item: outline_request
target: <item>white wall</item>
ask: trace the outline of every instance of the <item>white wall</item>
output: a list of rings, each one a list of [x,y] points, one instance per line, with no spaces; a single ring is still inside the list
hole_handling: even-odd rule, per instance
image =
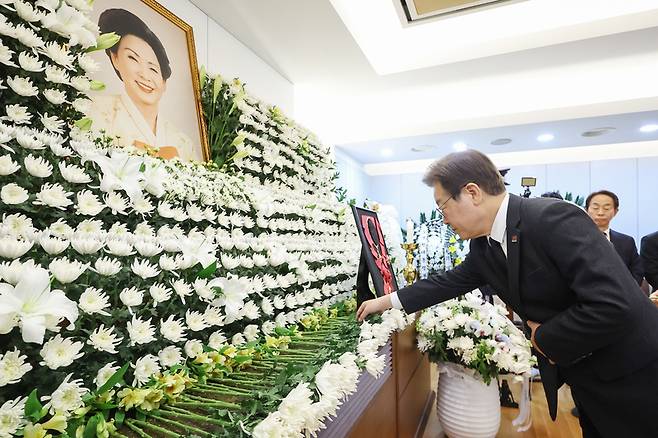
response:
[[[366,193],[369,184],[368,175],[362,170],[362,166],[349,156],[334,148],[334,156],[339,172],[339,176],[335,186],[347,189],[347,200],[354,198],[357,206],[362,206],[364,201],[367,197]]]
[[[188,0],[157,0],[164,6],[193,27],[199,67],[204,65],[209,72],[214,74],[219,73],[225,78],[231,79],[238,76],[245,84],[249,93],[268,103],[278,106],[290,117],[294,117],[294,90],[293,85],[250,50],[226,31],[221,26]]]
[[[620,197],[620,211],[613,220],[611,228],[634,237],[638,246],[640,237],[658,230],[658,189],[658,157],[646,157],[636,159],[618,159],[556,164],[515,166],[506,175],[509,193],[519,194],[524,190],[519,183],[524,176],[537,178],[537,186],[531,189],[533,196],[538,196],[547,191],[559,190],[562,195],[568,192],[585,197],[594,190],[609,189]],[[422,211],[428,213],[435,207],[432,197],[432,191],[422,183],[422,173],[411,173],[399,175],[367,176],[365,196],[379,202],[394,205],[398,210],[401,218],[411,217],[417,218]],[[338,161],[339,173],[345,171],[341,161]]]

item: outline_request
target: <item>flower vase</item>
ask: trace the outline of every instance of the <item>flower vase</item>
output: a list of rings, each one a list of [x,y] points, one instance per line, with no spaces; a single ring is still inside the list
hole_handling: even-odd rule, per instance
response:
[[[501,412],[498,386],[495,378],[487,385],[474,371],[453,363],[439,363],[439,375],[437,393],[437,412],[440,423],[446,435],[450,438],[494,438],[499,430]]]

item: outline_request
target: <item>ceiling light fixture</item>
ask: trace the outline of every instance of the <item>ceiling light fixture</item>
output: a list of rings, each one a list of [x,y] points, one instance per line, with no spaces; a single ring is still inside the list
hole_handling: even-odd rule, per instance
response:
[[[411,151],[420,153],[421,152],[426,152],[430,150],[435,148],[435,146],[433,145],[418,145],[420,146],[415,146],[411,148]]]
[[[492,141],[491,140],[491,145],[496,145],[496,146],[500,145],[504,145],[508,144],[512,142],[512,139],[508,138],[499,138]]]
[[[648,125],[643,125],[640,129],[641,132],[645,133],[649,133],[653,132],[658,131],[658,124],[646,124]]]
[[[453,149],[456,151],[465,151],[467,148],[468,150],[468,145],[465,143],[460,141],[453,144]]]
[[[549,133],[546,133],[539,135],[537,138],[538,141],[543,142],[548,142],[553,140],[554,139],[554,135]]]
[[[385,157],[391,157],[393,154],[393,150],[390,148],[385,148],[381,150],[381,155]]]
[[[596,137],[607,134],[615,130],[617,128],[611,127],[602,127],[600,128],[596,128],[586,131],[581,134],[581,136],[586,137]]]

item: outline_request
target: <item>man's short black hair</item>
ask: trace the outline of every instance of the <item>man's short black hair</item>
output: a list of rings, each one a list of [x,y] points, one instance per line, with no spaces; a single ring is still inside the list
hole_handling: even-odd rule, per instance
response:
[[[588,209],[591,201],[594,196],[600,195],[604,195],[610,197],[613,201],[615,210],[619,210],[619,200],[618,196],[614,193],[610,191],[606,190],[600,190],[590,194],[586,199],[585,206],[586,209]]]
[[[132,13],[124,9],[107,9],[101,13],[98,24],[101,34],[114,32],[121,37],[128,35],[132,35],[145,41],[153,50],[158,60],[162,76],[165,81],[170,77],[172,72],[166,51],[162,43],[159,39],[141,19]],[[118,43],[105,51],[109,58],[111,53],[117,54],[119,43]],[[115,67],[114,69],[119,78],[122,79],[120,74]]]
[[[546,198],[554,198],[562,200],[564,199],[562,195],[558,192],[560,191],[550,191],[542,194],[541,197]]]

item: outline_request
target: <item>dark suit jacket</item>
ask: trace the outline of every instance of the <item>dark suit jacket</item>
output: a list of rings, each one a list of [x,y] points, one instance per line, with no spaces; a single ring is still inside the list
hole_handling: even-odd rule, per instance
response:
[[[602,381],[628,375],[644,367],[658,357],[658,310],[644,294],[614,249],[583,210],[570,203],[550,198],[526,199],[510,194],[507,218],[507,273],[497,269],[486,236],[471,240],[469,254],[463,263],[450,271],[421,280],[397,293],[406,312],[414,312],[465,293],[486,284],[491,285],[505,303],[511,306],[522,319],[541,323],[535,334],[536,343],[556,365],[551,365],[545,357],[536,353],[551,416],[555,418],[557,410],[557,391],[564,382],[580,385],[600,385]]]
[[[610,229],[610,240],[619,255],[639,285],[641,285],[643,277],[643,271],[641,262],[634,239],[630,236]]]
[[[658,232],[653,233],[643,237],[641,241],[641,250],[640,250],[642,265],[647,282],[655,289],[658,289]]]

